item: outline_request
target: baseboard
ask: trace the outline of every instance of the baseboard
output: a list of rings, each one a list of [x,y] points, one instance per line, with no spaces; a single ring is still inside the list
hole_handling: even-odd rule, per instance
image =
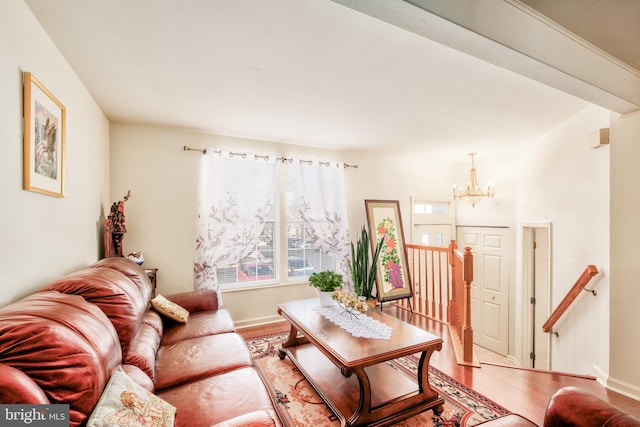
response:
[[[515,367],[521,367],[521,365],[518,359],[515,357],[511,355],[507,355],[507,359],[511,361]]]
[[[593,367],[595,373],[596,379],[596,381],[604,387],[607,388],[607,384],[609,377],[608,373],[606,372],[602,369],[596,364],[594,364]]]
[[[610,390],[628,397],[632,399],[640,401],[640,388],[636,385],[635,385],[609,377],[605,385],[606,388]]]
[[[607,389],[633,399],[640,401],[640,389],[638,386],[612,378],[602,369],[594,363],[593,368],[596,373],[596,379],[601,385]]]
[[[259,326],[275,323],[282,322],[284,319],[280,315],[276,314],[275,315],[245,319],[240,321],[236,321],[235,324],[236,328],[241,328]]]

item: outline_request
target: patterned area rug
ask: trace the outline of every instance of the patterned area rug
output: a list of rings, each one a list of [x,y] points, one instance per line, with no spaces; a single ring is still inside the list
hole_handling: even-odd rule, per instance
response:
[[[256,362],[266,374],[275,389],[279,403],[288,413],[291,425],[296,427],[311,426],[340,426],[339,421],[320,398],[289,359],[279,360],[277,348],[288,334],[280,333],[246,339],[247,344]],[[443,414],[436,416],[429,410],[394,425],[407,427],[422,426],[446,427],[451,426],[470,427],[487,420],[496,418],[509,414],[509,412],[485,397],[459,383],[447,375],[433,367],[429,367],[429,379],[431,386],[445,399],[445,409]],[[415,381],[419,357],[412,355],[388,362],[396,369]]]

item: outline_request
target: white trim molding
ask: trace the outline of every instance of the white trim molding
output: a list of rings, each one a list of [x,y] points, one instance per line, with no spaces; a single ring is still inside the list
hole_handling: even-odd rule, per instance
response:
[[[341,4],[386,22],[514,72],[620,114],[625,114],[640,109],[640,72],[632,68],[579,37],[517,0],[487,1],[465,0],[332,0]]]

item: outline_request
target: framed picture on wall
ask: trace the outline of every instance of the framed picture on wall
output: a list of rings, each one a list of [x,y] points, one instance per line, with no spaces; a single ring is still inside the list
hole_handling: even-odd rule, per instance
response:
[[[23,186],[25,190],[37,192],[56,197],[64,197],[65,145],[66,108],[29,72],[23,72],[23,107],[24,127],[23,150]]]
[[[382,238],[384,242],[378,260],[376,274],[377,296],[378,301],[381,302],[411,297],[413,293],[412,284],[409,275],[401,215],[398,201],[376,200],[365,200],[366,211],[371,243],[373,252],[378,241]]]

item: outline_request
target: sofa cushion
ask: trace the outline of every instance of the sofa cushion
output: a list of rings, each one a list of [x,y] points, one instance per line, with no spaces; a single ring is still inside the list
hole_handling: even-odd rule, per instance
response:
[[[230,332],[235,332],[235,327],[232,319],[227,309],[220,309],[215,311],[206,311],[191,313],[188,323],[168,322],[166,323],[162,340],[162,345],[170,345],[184,340],[208,335],[212,335]]]
[[[181,384],[198,380],[202,378],[242,367],[252,366],[253,362],[250,354],[242,337],[234,332],[216,335],[206,336],[182,341],[168,346],[161,346],[157,353],[156,364],[156,375],[154,380],[156,391],[161,390]]]
[[[70,426],[83,425],[100,397],[101,392],[112,373],[121,362],[119,340],[111,322],[101,310],[81,297],[51,291],[36,293],[0,309],[0,363],[21,371],[32,379],[43,391],[50,403],[66,403],[70,405]],[[3,377],[0,381],[0,389],[12,389],[15,385],[5,383],[9,378]],[[15,403],[35,403],[28,395],[25,401]]]
[[[137,286],[122,273],[109,268],[96,267],[83,269],[55,281],[42,288],[41,291],[53,290],[68,294],[80,295],[90,302],[98,306],[108,317],[117,331],[122,349],[122,355],[126,355],[130,344],[136,333],[148,308],[148,300],[144,299]]]
[[[99,401],[87,422],[87,427],[98,427],[115,425],[132,427],[141,426],[139,427],[155,426],[172,427],[174,423],[176,408],[157,396],[141,387],[128,377],[121,367],[118,367],[110,379],[103,391]]]
[[[137,333],[129,348],[129,351],[123,360],[123,363],[134,365],[141,369],[149,378],[153,380],[155,376],[155,372],[156,354],[160,345],[160,337],[155,329],[150,325],[143,323]]]
[[[164,333],[163,321],[159,313],[153,310],[148,310],[143,319],[143,323],[148,325],[152,327],[157,331],[158,335],[162,338]]]
[[[20,370],[4,364],[0,364],[0,402],[3,404],[16,404],[28,402],[34,404],[48,404],[50,403],[44,392],[32,378]]]
[[[151,300],[151,304],[156,311],[165,316],[169,318],[182,323],[187,323],[189,316],[189,312],[178,304],[170,301],[161,295],[157,295],[156,297]]]
[[[122,368],[129,377],[135,382],[142,387],[151,392],[155,392],[155,387],[153,382],[149,376],[143,371],[139,368],[133,365],[127,364],[123,364]]]
[[[109,268],[120,272],[123,274],[136,285],[141,294],[144,301],[148,301],[151,297],[153,287],[148,276],[145,272],[142,267],[125,257],[108,257],[110,258],[105,258],[89,266],[89,268]]]
[[[276,426],[282,425],[275,411],[272,399],[256,370],[252,368],[242,368],[225,373],[204,378],[198,381],[191,382],[156,394],[178,408],[185,407],[191,408],[188,412],[180,412],[176,413],[175,427],[208,427],[243,415],[251,412],[262,411],[269,414]]]

